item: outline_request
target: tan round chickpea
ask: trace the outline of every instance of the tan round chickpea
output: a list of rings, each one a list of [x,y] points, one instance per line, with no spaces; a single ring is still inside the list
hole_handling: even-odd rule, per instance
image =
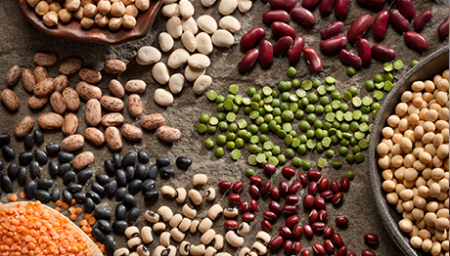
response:
[[[65,8],[69,11],[76,11],[80,8],[81,4],[80,0],[66,0],[64,3],[64,8]]]
[[[111,5],[111,7],[110,14],[115,17],[121,17],[126,13],[126,9],[124,4],[121,2],[116,2]]]
[[[111,9],[111,2],[108,0],[102,0],[98,2],[97,5],[98,12],[103,15],[105,15],[109,13]]]
[[[80,22],[81,26],[85,29],[89,29],[93,27],[94,25],[94,20],[91,18],[83,17]]]
[[[82,20],[84,16],[83,13],[83,9],[84,9],[83,7],[79,7],[74,13],[73,11],[73,17],[81,21]]]
[[[121,28],[122,24],[122,18],[112,17],[111,17],[109,21],[108,28],[109,26],[109,29],[113,30],[117,30]]]
[[[55,2],[54,2],[50,4],[49,7],[50,11],[54,11],[54,12],[58,13],[62,8],[60,4],[61,3]]]
[[[126,14],[130,15],[136,18],[138,15],[139,11],[134,4],[133,4],[126,6]]]
[[[45,25],[49,27],[56,26],[58,23],[58,15],[55,11],[51,11],[47,13],[43,16],[43,21]]]
[[[136,25],[136,21],[135,17],[131,16],[132,15],[125,14],[122,18],[122,23],[123,27],[127,29],[131,29],[135,27]]]
[[[104,27],[108,25],[109,24],[109,20],[107,16],[105,15],[103,15],[99,13],[97,13],[94,19],[96,25],[100,27]]]
[[[37,7],[36,6],[40,1],[41,0],[27,0],[27,3],[33,8]]]
[[[70,12],[66,9],[62,9],[58,12],[58,16],[62,23],[69,23],[72,19],[72,13]]]
[[[83,8],[83,16],[89,18],[93,18],[97,13],[97,6],[93,4],[89,3],[90,4],[86,4]]]
[[[35,11],[38,15],[43,16],[47,13],[49,12],[49,4],[45,1],[41,1],[36,5],[35,10]]]

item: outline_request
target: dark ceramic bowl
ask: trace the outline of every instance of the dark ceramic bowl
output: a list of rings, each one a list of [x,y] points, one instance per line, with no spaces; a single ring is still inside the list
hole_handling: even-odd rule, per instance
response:
[[[434,75],[441,74],[444,70],[449,68],[449,48],[442,48],[424,59],[418,64],[409,70],[396,84],[396,85],[390,93],[381,107],[375,120],[373,129],[371,135],[369,146],[369,170],[371,187],[378,212],[382,220],[384,226],[394,241],[406,256],[412,256],[427,255],[422,252],[413,248],[409,242],[410,238],[408,234],[401,231],[398,226],[398,222],[402,219],[401,214],[398,213],[393,206],[389,204],[385,198],[386,194],[382,189],[382,179],[381,174],[382,170],[378,167],[377,162],[378,156],[375,149],[382,139],[381,131],[387,124],[387,120],[390,115],[394,113],[395,108],[401,97],[402,93],[406,90],[410,89],[411,84],[415,81],[419,80],[423,81],[428,80],[433,80]]]
[[[136,21],[136,25],[133,29],[129,30],[123,28],[117,31],[112,31],[107,28],[92,27],[94,28],[87,30],[82,28],[78,20],[73,20],[66,24],[59,23],[56,27],[47,27],[43,22],[41,17],[37,15],[32,7],[28,5],[26,0],[19,0],[19,6],[21,11],[33,27],[45,34],[55,37],[63,38],[86,42],[113,45],[124,43],[133,40],[141,38],[148,34],[152,26],[156,16],[161,7],[163,0],[151,0],[150,8],[144,12],[140,11]]]

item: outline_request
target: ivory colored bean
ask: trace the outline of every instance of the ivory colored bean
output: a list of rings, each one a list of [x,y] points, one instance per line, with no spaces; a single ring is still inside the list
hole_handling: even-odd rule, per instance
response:
[[[249,11],[251,9],[252,5],[252,1],[250,0],[242,0],[238,1],[238,8],[241,13],[245,13]]]
[[[170,79],[168,70],[166,65],[162,62],[159,62],[155,64],[152,69],[152,75],[155,80],[159,83],[163,85],[167,83],[169,80]]]
[[[240,247],[244,242],[244,238],[239,236],[233,231],[228,231],[225,236],[226,241],[232,246],[238,248],[236,247]]]
[[[202,202],[202,197],[200,193],[196,190],[194,189],[190,189],[188,193],[189,198],[190,198],[194,205],[200,205]]]
[[[213,188],[209,188],[207,191],[206,199],[209,201],[213,201],[215,199],[216,193],[215,189]]]
[[[184,32],[188,32],[188,31],[195,35],[198,31],[198,28],[197,23],[193,17],[188,17],[190,18],[183,18],[181,21],[182,28]]]
[[[189,66],[190,66],[193,68],[200,69],[204,69],[210,66],[210,61],[209,57],[203,54],[194,54],[192,55],[191,55],[187,61],[188,61]]]
[[[130,252],[129,251],[127,248],[121,248],[116,250],[115,249],[113,256],[128,256]]]
[[[194,81],[201,76],[205,74],[205,69],[198,69],[192,68],[188,65],[189,66],[186,66],[184,75],[187,81]]]
[[[177,195],[176,197],[176,201],[179,203],[184,203],[187,197],[187,191],[183,188],[177,188],[176,191]]]
[[[171,209],[167,206],[161,206],[157,211],[159,215],[163,218],[164,222],[168,222],[173,217],[173,213]]]
[[[151,223],[155,223],[159,222],[160,218],[160,215],[159,214],[152,211],[151,210],[147,210],[144,215],[144,216],[147,221]]]
[[[182,34],[182,27],[180,18],[174,16],[167,21],[166,26],[166,31],[175,39],[179,38]]]
[[[237,32],[241,29],[241,25],[238,19],[230,15],[226,16],[225,16],[220,19],[219,24],[220,28],[229,31],[233,33]]]
[[[168,196],[168,197],[173,198],[176,196],[176,192],[174,188],[170,186],[164,185],[161,189],[162,194]],[[181,219],[180,220],[181,222]]]
[[[205,245],[203,244],[199,245],[191,245],[190,248],[190,253],[191,255],[196,256],[204,255],[204,254],[206,250]]]
[[[173,4],[169,4],[165,5],[161,8],[161,13],[165,16],[169,18],[173,17],[174,16],[179,16],[180,14],[180,9],[178,4],[174,3]]]
[[[217,29],[217,24],[214,18],[209,15],[203,15],[197,18],[197,24],[200,29],[209,34],[213,34]]]
[[[228,15],[234,12],[238,5],[238,1],[236,0],[221,0],[219,6],[219,13],[223,15]]]
[[[200,222],[197,220],[193,220],[191,223],[191,225],[189,231],[193,234],[197,232],[197,229]]]
[[[183,218],[179,225],[178,226],[178,227],[181,232],[185,232],[189,229],[191,224],[191,220],[188,218]]]
[[[193,185],[195,186],[199,185],[203,185],[207,183],[208,177],[206,175],[202,174],[196,174],[195,176],[194,174],[193,181]]]
[[[192,206],[188,204],[186,204],[182,207],[182,211],[183,215],[190,219],[196,218],[195,217],[197,214],[197,210]],[[191,225],[194,224],[193,222]]]
[[[173,69],[177,69],[187,62],[190,57],[190,56],[189,52],[183,49],[177,49],[171,53],[167,61],[167,65],[171,68]]]
[[[161,59],[161,54],[159,50],[154,47],[150,46],[144,46],[139,49],[136,56],[136,60],[139,65],[148,65],[153,64],[157,62]],[[163,39],[163,42],[161,42],[161,33],[158,38],[159,38],[160,46],[162,50],[167,49],[165,48],[170,46],[166,45],[171,43],[165,39]],[[169,50],[172,48],[173,44],[173,38],[169,38],[172,39],[172,45]]]
[[[195,37],[197,49],[200,53],[207,55],[211,53],[213,49],[211,38],[208,34],[204,32],[201,32]]]
[[[201,94],[210,87],[212,82],[212,78],[210,76],[206,75],[200,75],[194,83],[194,93],[199,94]]]
[[[229,32],[226,30],[220,29],[216,31],[215,31],[212,36],[211,39],[213,44],[218,47],[229,47],[233,45],[234,43],[234,36]]]
[[[213,223],[210,218],[204,218],[200,223],[198,227],[198,229],[201,233],[205,233],[206,232],[212,227]]]
[[[173,103],[173,96],[170,92],[160,88],[154,91],[154,99],[157,104],[164,107],[169,106]]]
[[[181,0],[179,3],[179,9],[180,15],[184,18],[189,18],[193,16],[195,11],[194,7],[190,1],[186,0]]]
[[[167,232],[162,232],[160,235],[160,243],[161,245],[166,247],[170,245],[170,240],[171,236],[170,232],[165,231]]]
[[[207,230],[203,235],[202,235],[200,239],[203,244],[209,244],[213,241],[214,237],[216,234],[216,232],[212,229]],[[213,248],[212,246],[211,248]]]
[[[190,247],[190,243],[186,241],[182,241],[184,242],[181,242],[179,248],[179,252],[181,256],[187,256],[189,255]]]
[[[135,226],[131,226],[127,228],[124,232],[125,236],[129,239],[136,237],[139,237],[140,233],[138,228]]]
[[[180,242],[184,240],[185,236],[186,235],[177,228],[173,228],[170,232],[171,238],[175,240],[176,242]]]
[[[166,32],[159,33],[158,40],[160,48],[163,52],[168,52],[173,49],[174,41],[170,34]],[[146,51],[152,51],[152,53],[148,55],[148,57],[152,57],[151,62],[147,64],[151,64],[158,62],[161,58],[161,53],[155,48],[150,46],[146,46],[147,47],[152,47]],[[146,65],[146,64],[142,64],[138,62],[138,63],[142,65]]]
[[[243,236],[247,235],[250,230],[250,225],[246,222],[242,222],[239,226],[236,232],[237,232],[238,235],[243,237]]]
[[[180,93],[184,85],[184,79],[185,81],[183,74],[179,73],[176,73],[171,76],[169,80],[169,87],[170,91],[174,94]]]
[[[187,50],[192,53],[193,52],[196,50],[196,43],[194,34],[190,31],[186,31],[182,34],[181,39],[181,41],[183,45],[186,49]]]
[[[212,219],[213,220],[215,220],[220,214],[224,212],[224,210],[220,204],[214,204],[208,211],[208,217]]]

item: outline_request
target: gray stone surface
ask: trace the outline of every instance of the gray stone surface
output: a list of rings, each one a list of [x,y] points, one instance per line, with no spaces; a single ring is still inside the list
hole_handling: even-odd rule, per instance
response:
[[[0,32],[0,56],[2,64],[0,68],[0,90],[6,88],[6,75],[10,67],[17,64],[24,68],[35,68],[32,57],[36,51],[55,51],[60,60],[70,56],[81,56],[85,67],[102,68],[106,60],[118,58],[128,62],[128,68],[126,72],[117,76],[103,74],[105,79],[99,84],[104,94],[108,94],[107,84],[110,79],[116,78],[123,83],[130,79],[139,78],[147,82],[148,86],[142,97],[144,108],[144,114],[162,113],[169,125],[181,129],[183,135],[180,141],[172,145],[164,144],[159,141],[154,133],[145,132],[143,141],[135,144],[125,142],[121,155],[131,150],[145,149],[150,155],[152,163],[157,156],[167,156],[174,161],[178,155],[189,156],[195,162],[187,172],[176,170],[175,177],[168,181],[157,179],[158,188],[164,184],[191,188],[191,178],[196,173],[205,173],[210,177],[207,185],[202,190],[203,195],[209,186],[215,187],[219,181],[227,179],[233,181],[243,180],[245,184],[243,198],[248,200],[248,180],[244,174],[244,170],[249,167],[246,163],[247,152],[243,151],[244,158],[237,162],[232,162],[228,152],[222,159],[217,159],[212,152],[204,148],[203,141],[209,136],[197,134],[196,129],[199,115],[204,112],[215,116],[215,104],[211,103],[203,96],[195,96],[192,90],[192,83],[188,83],[180,94],[175,96],[175,103],[166,109],[156,105],[153,100],[153,93],[155,89],[162,87],[154,82],[151,76],[151,66],[138,66],[134,57],[140,46],[149,45],[157,46],[156,35],[163,30],[166,18],[158,15],[152,32],[146,37],[137,41],[113,47],[83,43],[45,36],[28,24],[20,12],[16,1],[2,1],[0,12],[1,27]],[[378,255],[402,255],[390,238],[381,223],[372,200],[368,183],[367,163],[349,166],[345,163],[341,171],[328,167],[321,171],[330,180],[338,179],[348,170],[354,170],[356,175],[349,192],[345,194],[344,204],[338,208],[328,205],[328,224],[335,226],[334,219],[336,215],[344,215],[350,218],[350,227],[346,230],[335,229],[342,235],[349,250],[359,254],[366,246],[363,239],[364,233],[377,233],[380,238],[380,246],[374,250]],[[257,64],[252,72],[244,75],[240,74],[237,69],[237,64],[244,55],[237,44],[230,48],[216,49],[210,56],[213,63],[206,73],[213,77],[213,89],[223,94],[227,93],[229,85],[235,83],[239,85],[243,94],[249,86],[261,87],[267,85],[273,87],[281,80],[288,79],[284,72],[290,64],[286,58],[275,58],[270,69],[264,70]],[[414,59],[419,60],[441,47],[447,47],[448,40],[443,42],[438,39],[436,29],[448,13],[448,2],[443,0],[414,2],[418,13],[430,8],[434,17],[421,34],[428,39],[430,47],[427,52],[422,54],[406,46],[401,35],[389,25],[383,43],[393,48],[397,54],[397,58],[404,62],[406,68],[394,74],[397,80],[409,69],[409,63]],[[381,62],[373,60],[370,68],[364,68],[351,78],[347,77],[345,73],[346,68],[336,55],[326,56],[320,53],[324,62],[324,69],[318,74],[311,74],[303,58],[296,64],[298,79],[320,78],[322,82],[327,75],[335,76],[337,89],[342,92],[353,86],[360,88],[359,97],[369,94],[364,88],[364,81],[371,78],[374,74],[383,72]],[[25,115],[32,115],[36,120],[39,115],[52,109],[49,105],[39,111],[30,111],[26,102],[31,95],[25,92],[20,81],[12,90],[18,95],[22,103],[17,113],[10,113],[4,106],[0,107],[1,124],[0,131],[12,133],[16,123]],[[251,11],[244,15],[236,11],[233,15],[242,22],[242,30],[234,35],[237,43],[244,33],[255,26],[263,26],[267,31],[267,38],[273,39],[270,30],[261,21],[261,14],[270,8],[266,1],[255,1]],[[316,17],[316,24],[312,30],[305,29],[291,21],[298,33],[304,37],[306,44],[318,50],[320,30],[336,20],[333,14],[322,19],[317,8],[313,11]],[[83,150],[93,150],[97,159],[91,167],[95,172],[103,172],[103,161],[113,155],[106,146],[98,148],[87,142]],[[252,231],[246,238],[245,245],[250,247],[254,240],[254,236],[259,229],[263,211],[271,200],[259,199],[259,208],[256,221],[251,224]],[[344,20],[346,32],[352,21],[362,13],[370,13],[374,18],[377,12],[361,6],[352,0],[349,13]],[[156,210],[160,205],[167,204],[174,210],[181,212],[180,204],[163,199],[152,205],[145,204],[142,197],[139,193],[137,197],[142,213],[147,209]],[[45,132],[45,141],[42,148],[48,143],[59,142],[64,138],[60,131]],[[219,18],[217,9],[218,3],[209,9],[202,7],[197,0],[195,18],[204,12]],[[311,249],[313,242],[323,242],[321,235],[309,240],[303,235],[301,240],[304,248]],[[77,133],[82,133],[86,125],[84,118],[84,103],[77,112],[80,122]],[[12,146],[18,153],[24,150],[22,140],[13,138]],[[139,125],[141,118],[134,119],[123,109],[125,122]],[[224,234],[223,223],[225,219],[221,218],[213,224],[217,231]],[[101,204],[112,209],[118,203],[113,199],[104,199]],[[200,208],[198,217],[204,217],[211,203],[204,203]],[[307,224],[307,213],[300,207],[298,213],[302,224]],[[314,164],[319,157],[315,152],[301,158],[310,161]],[[188,234],[186,239],[194,243],[200,243],[198,234]],[[281,219],[276,222],[271,236],[277,235],[278,228],[285,222]],[[226,196],[219,193],[216,202],[227,206]],[[118,247],[125,246],[124,236],[115,235]],[[73,74],[70,78],[70,86],[74,87],[79,79]],[[284,178],[280,175],[275,175],[270,179],[276,184]],[[57,67],[51,67],[48,73],[53,77],[57,75]],[[2,203],[7,202],[10,195],[2,193],[0,199]],[[366,35],[371,44],[375,44],[369,30]],[[385,3],[385,9],[395,8],[395,4]],[[145,225],[145,221],[142,215],[138,222],[139,226]],[[357,53],[357,48],[347,45],[348,50]],[[48,177],[47,168],[43,167],[43,176]],[[233,253],[234,249],[226,246],[225,251]],[[59,187],[63,186],[60,178],[55,182]],[[158,241],[157,237],[150,248],[154,249]],[[342,157],[336,157],[332,160],[345,161]],[[264,176],[261,169],[257,169],[257,174]],[[163,61],[167,60],[168,54],[163,54]],[[299,196],[306,194],[303,189]],[[182,44],[177,40],[177,46]],[[34,128],[39,128],[36,122]],[[14,183],[20,191],[18,184]]]

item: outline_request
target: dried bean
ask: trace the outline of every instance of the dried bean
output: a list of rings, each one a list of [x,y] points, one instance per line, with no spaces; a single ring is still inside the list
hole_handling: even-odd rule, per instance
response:
[[[274,56],[284,56],[291,46],[293,42],[293,41],[292,37],[288,36],[283,36],[285,37],[281,37],[274,45],[273,47],[274,53],[273,51]]]
[[[344,47],[347,42],[347,40],[345,36],[339,35],[332,38],[321,41],[319,45],[322,52],[327,53],[332,53],[338,51]]]
[[[430,21],[432,17],[432,12],[428,9],[426,10],[425,10],[414,19],[413,23],[414,27],[417,32],[421,32],[426,23]]]
[[[305,49],[304,47],[303,53],[306,60],[309,64],[310,68],[311,71],[315,73],[321,70],[323,65],[320,57],[314,49],[310,47],[306,47]]]
[[[269,0],[269,4],[271,5],[272,9],[279,9],[287,11],[289,11],[295,7],[297,1],[295,0]]]
[[[259,27],[256,27],[247,32],[242,38],[240,42],[240,46],[242,51],[245,52],[249,51],[251,49],[265,36],[265,32],[263,28]]]
[[[346,64],[355,68],[360,68],[362,64],[362,60],[361,59],[359,56],[355,55],[344,49],[341,49],[339,56],[342,62]]]
[[[296,36],[296,32],[294,28],[291,26],[283,22],[279,21],[276,21],[271,24],[271,29],[274,36],[282,37],[285,36],[289,36],[293,38]]]
[[[298,6],[297,6],[290,11],[290,15],[293,20],[297,22],[306,27],[309,27],[313,26],[315,22],[315,18],[313,14],[308,10],[302,7]]]
[[[311,9],[312,8],[320,1],[318,0],[303,0],[302,2],[302,6],[305,8]]]
[[[373,46],[372,47],[372,51],[371,49],[372,56],[383,61],[392,61],[396,56],[394,50],[387,46],[381,44],[377,44]]]
[[[389,16],[390,20],[394,27],[394,28],[400,32],[405,32],[409,30],[409,21],[396,9],[394,9],[389,12]]]
[[[340,21],[337,21],[335,22],[329,26],[321,30],[320,35],[321,35],[321,39],[324,40],[337,36],[339,33],[343,31],[344,27],[344,23]]]
[[[254,65],[258,59],[259,55],[259,53],[258,49],[253,49],[249,51],[248,51],[243,58],[238,64],[238,67],[241,72],[246,72],[250,70]]]
[[[360,3],[368,6],[375,7],[381,6],[384,2],[386,0],[358,0],[359,3],[360,1]]]
[[[414,6],[412,0],[397,0],[397,5],[400,12],[405,18],[409,20],[414,20],[412,19],[416,18],[416,11]]]
[[[438,28],[438,35],[441,40],[442,40],[448,37],[449,33],[449,16],[447,16],[447,18],[442,22]]]
[[[336,0],[335,2],[334,9],[336,17],[340,19],[344,17],[346,15],[348,11],[348,7],[350,0]]]
[[[350,44],[352,45],[356,43],[363,35],[367,29],[368,29],[372,22],[372,18],[369,14],[366,14],[359,16],[352,24],[347,33],[347,38]]]
[[[290,62],[295,62],[299,59],[302,52],[304,48],[305,43],[304,39],[300,36],[296,36],[294,40],[291,47],[288,52],[288,58]],[[295,173],[294,174],[295,176]]]
[[[267,67],[271,64],[273,57],[274,54],[273,53],[274,51],[272,43],[268,40],[266,39],[262,39],[259,44],[260,53],[259,55],[259,59],[258,59],[261,66],[266,68]]]
[[[384,39],[385,33],[389,19],[389,14],[387,11],[383,10],[384,11],[380,11],[375,18],[373,23],[372,26],[372,33],[375,40],[380,41]]]
[[[284,10],[269,10],[264,13],[262,17],[264,22],[268,24],[269,25],[276,21],[280,21],[286,23],[288,22],[290,18],[289,13]]]
[[[319,4],[319,11],[322,16],[327,16],[331,11],[335,2],[335,0],[321,0]]]
[[[365,38],[361,38],[358,42],[358,52],[360,59],[361,57],[362,65],[367,66],[369,66],[371,59],[371,48],[369,43]]]

